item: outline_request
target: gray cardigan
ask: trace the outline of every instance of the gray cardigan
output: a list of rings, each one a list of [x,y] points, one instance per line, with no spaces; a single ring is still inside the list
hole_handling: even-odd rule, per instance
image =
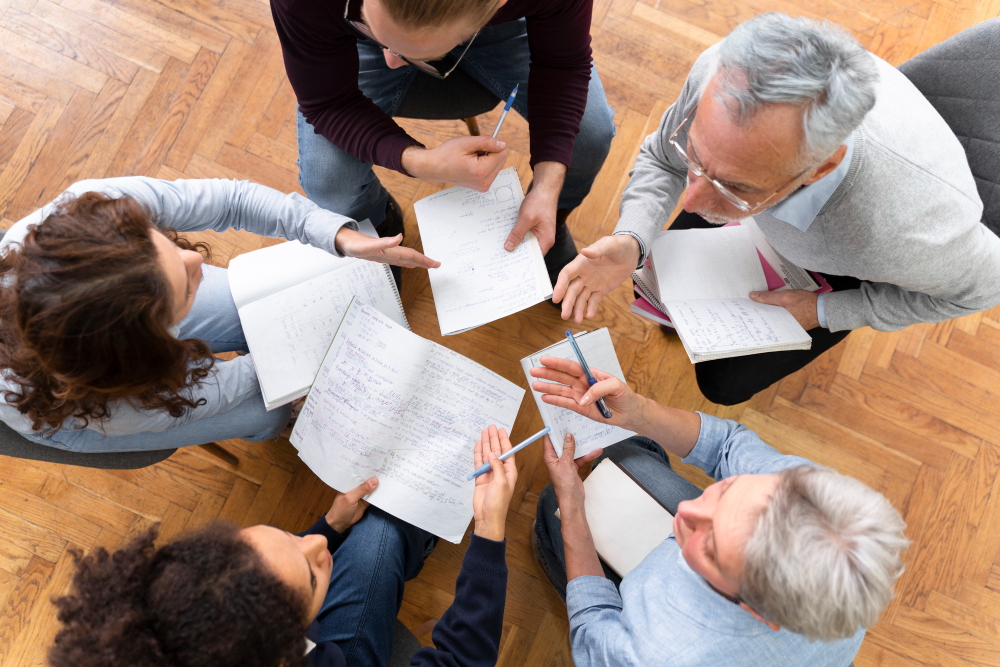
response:
[[[1000,239],[980,223],[983,208],[962,147],[942,118],[904,75],[873,55],[879,74],[876,104],[856,131],[853,156],[847,175],[804,233],[764,211],[753,216],[775,250],[799,266],[826,274],[852,276],[864,281],[859,289],[834,292],[825,297],[826,320],[831,331],[848,330],[867,326],[887,332],[920,322],[937,322],[984,310],[1000,303]],[[646,138],[638,155],[620,206],[620,220],[614,233],[629,233],[641,239],[647,254],[656,232],[662,228],[685,188],[686,167],[667,140],[698,101],[703,87],[713,70],[716,46],[701,55],[690,72],[678,100],[666,111],[656,132]]]

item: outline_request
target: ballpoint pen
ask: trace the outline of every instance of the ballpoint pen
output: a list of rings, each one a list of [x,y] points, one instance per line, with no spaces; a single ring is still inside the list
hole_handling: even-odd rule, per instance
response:
[[[518,91],[519,84],[516,84],[509,96],[502,112],[495,128],[491,136],[496,139],[502,125],[510,110]]]
[[[566,336],[570,342],[587,378],[589,385],[593,387],[597,382],[584,358],[580,349],[571,332],[567,329]],[[597,408],[605,419],[610,419],[612,414],[603,397],[596,401]]]
[[[533,442],[550,433],[550,428],[546,427],[521,443],[500,455],[498,460],[503,461]],[[472,480],[491,469],[491,465],[487,462],[472,473],[467,476],[467,481]]]

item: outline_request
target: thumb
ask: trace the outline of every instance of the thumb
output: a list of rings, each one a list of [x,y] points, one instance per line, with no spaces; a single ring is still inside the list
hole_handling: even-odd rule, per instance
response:
[[[525,235],[532,227],[531,220],[526,216],[519,216],[516,224],[510,233],[503,248],[509,252],[514,250],[520,243],[523,239]]]
[[[506,144],[504,141],[488,136],[480,136],[474,138],[473,144],[477,152],[482,152],[497,153],[502,151],[506,148]]]
[[[565,437],[563,451],[563,458],[567,458],[570,462],[575,459],[575,438],[571,433],[567,433]]]
[[[754,291],[749,294],[751,300],[760,303],[775,305],[780,305],[779,295],[768,291]]]
[[[351,505],[357,504],[362,498],[364,496],[374,491],[378,485],[378,479],[373,477],[358,487],[344,494],[346,500],[348,500]]]

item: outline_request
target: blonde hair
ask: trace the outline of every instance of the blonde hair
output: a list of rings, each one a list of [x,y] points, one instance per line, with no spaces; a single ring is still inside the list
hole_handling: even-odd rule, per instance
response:
[[[413,29],[430,28],[465,19],[478,28],[484,26],[494,14],[501,3],[501,0],[379,0],[382,6],[388,16],[401,26]]]

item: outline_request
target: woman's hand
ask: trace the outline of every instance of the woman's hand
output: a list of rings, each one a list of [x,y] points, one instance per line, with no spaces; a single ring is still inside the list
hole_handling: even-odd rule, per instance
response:
[[[482,431],[481,436],[475,447],[474,464],[476,470],[488,461],[493,469],[476,478],[476,483],[473,501],[475,524],[474,534],[487,539],[501,542],[504,538],[506,518],[508,507],[517,481],[517,472],[514,455],[501,462],[498,457],[512,447],[505,431],[491,424],[488,429]]]
[[[568,433],[565,438],[561,457],[557,455],[549,436],[545,436],[543,442],[543,461],[547,469],[554,488],[561,514],[573,510],[582,510],[584,501],[584,489],[579,470],[588,465],[603,453],[602,449],[595,450],[577,460],[575,456],[575,437]]]
[[[349,492],[337,494],[330,509],[325,516],[328,525],[339,533],[343,533],[361,519],[368,506],[367,502],[361,498],[374,491],[378,484],[378,479],[374,477]]]
[[[543,402],[574,411],[592,420],[610,424],[638,432],[644,417],[644,398],[637,394],[617,378],[601,370],[592,369],[592,373],[598,381],[593,387],[589,385],[581,365],[576,361],[544,356],[540,361],[542,366],[530,369],[530,375],[549,382],[533,382],[531,388],[542,393]],[[596,405],[596,400],[603,397],[612,414],[612,419],[604,419]]]
[[[440,263],[411,248],[401,246],[402,235],[386,238],[372,238],[367,235],[344,226],[338,232],[335,238],[336,249],[346,256],[356,258],[408,268],[420,267],[430,269],[439,267]]]

